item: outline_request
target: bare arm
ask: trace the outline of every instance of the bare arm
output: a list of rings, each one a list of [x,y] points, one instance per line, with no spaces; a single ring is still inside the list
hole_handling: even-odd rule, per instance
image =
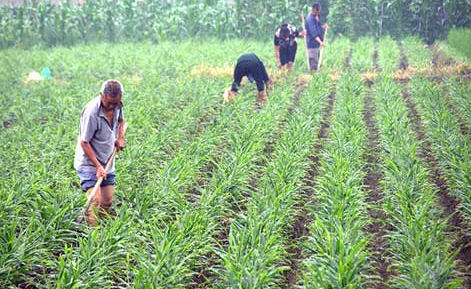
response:
[[[106,173],[104,170],[104,169],[98,160],[89,142],[88,142],[81,140],[81,146],[83,150],[89,159],[90,159],[97,169],[96,175],[97,177],[98,178],[103,176],[106,180]]]
[[[116,142],[116,146],[118,151],[124,149],[125,145],[125,141],[124,136],[125,132],[124,127],[124,121],[122,120],[121,119],[118,123],[118,136]]]

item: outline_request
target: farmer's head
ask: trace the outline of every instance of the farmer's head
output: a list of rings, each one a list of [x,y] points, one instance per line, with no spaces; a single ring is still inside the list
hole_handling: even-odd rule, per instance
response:
[[[280,38],[284,39],[284,40],[289,38],[290,31],[288,27],[288,24],[282,24],[280,28]]]
[[[320,11],[321,9],[320,4],[316,3],[317,4],[313,4],[312,7],[312,14],[316,16],[319,16],[320,15]]]
[[[123,87],[121,83],[119,81],[115,80],[106,80],[102,85],[102,87],[100,93],[101,100],[102,104],[106,111],[107,110],[112,110],[116,108],[117,107],[121,106],[121,100],[123,92]]]

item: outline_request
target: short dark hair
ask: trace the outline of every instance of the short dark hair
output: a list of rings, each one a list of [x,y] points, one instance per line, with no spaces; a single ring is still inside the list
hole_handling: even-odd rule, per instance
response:
[[[321,8],[320,4],[316,3],[312,5],[312,9],[319,11],[320,11]]]
[[[115,97],[122,96],[123,94],[123,87],[121,83],[119,81],[115,80],[106,80],[102,85],[101,92],[103,95],[115,98]]]
[[[280,28],[280,32],[279,32],[281,37],[285,38],[289,37],[290,33],[290,29],[288,28],[288,24],[282,24]]]

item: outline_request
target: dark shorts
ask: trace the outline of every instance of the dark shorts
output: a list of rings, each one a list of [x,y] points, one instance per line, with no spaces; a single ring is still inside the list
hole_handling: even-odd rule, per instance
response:
[[[281,46],[280,47],[279,51],[280,55],[280,59],[281,65],[284,65],[290,62],[294,62],[297,49],[297,44],[296,41],[293,45]]]
[[[94,172],[81,172],[77,171],[80,181],[80,183],[82,190],[86,192],[90,188],[94,187],[97,181],[96,173]],[[116,184],[115,177],[115,173],[109,173],[111,174],[107,174],[107,178],[103,180],[100,186],[101,187],[107,186],[110,185],[114,185]]]

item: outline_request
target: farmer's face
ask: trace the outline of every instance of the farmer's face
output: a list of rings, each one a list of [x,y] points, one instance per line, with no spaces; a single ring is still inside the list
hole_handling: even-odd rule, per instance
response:
[[[312,9],[312,14],[315,16],[319,16],[320,15],[320,11],[316,9]]]
[[[114,97],[100,93],[101,99],[102,104],[105,109],[105,110],[109,111],[119,107],[121,106],[121,100],[122,96],[121,95]]]

